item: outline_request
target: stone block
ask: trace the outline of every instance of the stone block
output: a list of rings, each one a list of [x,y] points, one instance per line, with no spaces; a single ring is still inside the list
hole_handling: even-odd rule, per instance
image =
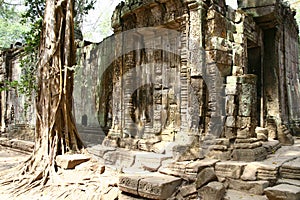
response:
[[[238,143],[234,144],[234,148],[237,149],[254,149],[262,146],[262,142],[257,142],[253,143]]]
[[[251,149],[234,149],[232,153],[232,159],[236,161],[249,161],[247,162],[260,161],[266,159],[267,155],[268,155],[266,149],[263,147],[257,147],[259,148]]]
[[[231,127],[232,128],[236,127],[236,117],[234,116],[227,116],[226,121],[225,123],[226,127]]]
[[[240,85],[236,84],[226,84],[226,86],[225,91],[226,95],[238,95],[240,90]]]
[[[243,45],[242,47],[243,41],[243,36],[240,34],[233,34],[234,41],[237,43],[240,43],[240,45],[237,45],[237,44],[233,46],[233,52],[232,50],[233,60],[233,64],[234,66],[238,66],[240,67],[244,66],[245,62],[245,58],[246,54]]]
[[[6,143],[8,144],[10,143],[12,148],[13,148],[29,152],[32,152],[34,148],[35,143],[30,141],[26,141],[22,140],[12,139],[13,140],[9,140],[11,141]]]
[[[229,139],[235,139],[237,136],[237,129],[235,128],[225,127],[225,129],[224,133],[226,138]]]
[[[90,153],[98,157],[103,158],[106,153],[112,151],[116,151],[116,148],[102,145],[98,144],[100,145],[96,145],[91,147],[87,149],[89,153]]]
[[[239,8],[251,8],[260,7],[274,5],[278,2],[275,0],[264,0],[260,1],[244,0],[238,0],[238,4]]]
[[[237,122],[236,120],[237,124],[236,122],[236,127],[244,129],[245,128],[251,126],[252,118],[253,117],[237,117]]]
[[[238,179],[240,178],[243,172],[244,168],[246,165],[246,163],[242,162],[228,161],[224,161],[226,162],[221,162],[217,163],[215,168],[215,172],[218,178],[220,177]]]
[[[228,189],[224,198],[224,200],[268,200],[268,198],[266,196],[250,194],[243,192],[235,190],[233,190],[229,189],[229,191]]]
[[[285,184],[281,184],[273,187],[270,187],[265,189],[265,193],[269,199],[274,199],[274,200],[278,199],[283,200],[299,200],[300,198],[300,187],[299,187],[292,185]]]
[[[256,126],[255,132],[257,136],[258,139],[262,141],[267,141],[268,139],[268,130],[267,128],[257,127]]]
[[[186,173],[185,175],[186,167],[190,162],[191,161],[185,161],[183,162],[175,162],[171,163],[168,165],[160,168],[159,171],[160,173],[164,174],[171,175],[179,177],[185,178],[187,177]],[[195,177],[196,179],[196,175],[194,175]]]
[[[128,150],[122,149],[124,150],[120,149],[116,152],[116,154],[117,152],[116,157],[115,165],[119,167],[131,167],[135,162],[135,157],[134,153]]]
[[[191,199],[196,198],[197,194],[197,190],[195,184],[191,184],[191,185],[182,186],[179,190],[179,192],[176,196],[176,199],[180,199],[184,200],[187,199]]]
[[[210,167],[214,167],[215,165],[218,161],[219,160],[206,158],[202,160],[192,161],[186,165],[185,170],[186,168],[185,172],[188,173],[193,173],[197,174],[202,171],[202,170]]]
[[[229,185],[229,189],[232,189],[245,192],[252,194],[258,195],[262,195],[264,193],[264,189],[265,189],[270,186],[268,181],[246,181],[230,179],[228,181]]]
[[[199,190],[199,196],[204,200],[222,200],[225,195],[226,190],[224,185],[222,183],[218,182],[212,182],[207,185],[203,187]]]
[[[227,95],[226,98],[226,115],[229,116],[236,116],[237,114],[238,107],[237,105],[236,96],[232,95]]]
[[[146,170],[151,171],[157,171],[162,164],[162,161],[173,158],[171,157],[173,156],[163,154],[159,154],[144,152],[137,152],[136,151],[135,156],[134,166],[140,167]]]
[[[279,171],[282,178],[292,179],[296,179],[300,180],[300,158],[297,158],[293,160],[285,163],[282,165]]]
[[[119,182],[118,187],[119,185],[120,190],[131,194],[138,195],[138,191],[139,181],[145,176],[141,175],[131,174],[127,174],[125,175],[121,175],[119,178]]]
[[[243,74],[244,72],[244,70],[242,66],[238,66],[234,65],[232,68],[232,75],[235,76],[239,76]]]
[[[240,75],[240,80],[243,85],[252,85],[253,88],[253,86],[255,87],[257,80],[257,76],[253,74],[246,74],[241,76]]]
[[[208,21],[207,22],[207,27],[206,32],[207,30],[207,35],[219,37],[227,39],[226,38],[227,32],[226,28],[227,22],[226,18],[223,16],[218,12],[214,10],[210,9],[208,12],[207,17]]]
[[[257,180],[257,173],[258,167],[255,163],[251,163],[247,165],[246,165],[244,169],[243,173],[241,177],[242,180],[247,181],[253,181]]]
[[[204,50],[218,50],[222,51],[227,52],[231,49],[231,42],[224,38],[218,37],[210,37],[206,39],[207,45],[206,44],[206,49]]]
[[[197,178],[195,182],[196,187],[197,189],[200,188],[206,184],[210,182],[218,180],[217,179],[217,177],[215,173],[214,168],[210,167],[203,169],[197,176]]]
[[[214,63],[221,64],[229,68],[230,66],[230,72],[231,70],[232,55],[228,52],[226,52],[218,50],[209,50],[211,51],[206,51],[206,56],[208,64],[209,63]],[[221,72],[225,71],[229,71],[226,69],[222,69],[218,68]]]
[[[182,183],[182,179],[171,176],[170,176],[159,174],[156,175],[151,177],[147,177],[147,176],[140,180],[138,186],[138,195],[146,198],[155,199],[166,199],[172,196],[172,194],[176,191],[178,186]]]
[[[12,145],[11,141],[7,138],[0,138],[0,145],[4,146],[5,147],[12,147]]]
[[[251,137],[251,127],[248,126],[243,128],[238,128],[237,131],[237,138],[240,139],[246,139],[250,137]]]
[[[57,166],[58,166],[64,169],[73,169],[78,165],[82,163],[87,162],[91,158],[87,156],[82,154],[74,154],[70,155],[66,154],[64,155],[58,155],[56,158],[56,162]]]
[[[230,149],[228,149],[228,151],[212,150],[209,152],[208,151],[207,157],[209,158],[216,159],[224,161],[231,160],[231,156],[232,150]]]

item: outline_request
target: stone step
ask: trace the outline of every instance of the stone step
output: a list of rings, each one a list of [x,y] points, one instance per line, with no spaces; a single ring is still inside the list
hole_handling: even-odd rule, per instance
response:
[[[225,195],[224,200],[267,200],[269,199],[265,196],[249,194],[244,192],[233,190],[229,189],[229,191],[228,189]]]
[[[56,158],[56,162],[58,166],[64,169],[73,169],[78,165],[82,163],[87,162],[91,158],[87,156],[82,154],[74,154],[70,155],[66,154],[64,155],[58,155]]]
[[[176,177],[165,175],[158,173],[149,173],[147,174],[127,174],[120,176],[119,181],[119,189],[124,192],[125,192],[142,197],[152,199],[166,199],[172,196],[172,194],[176,191],[178,186],[182,184],[182,179]]]
[[[150,152],[130,151],[125,149],[108,147],[101,145],[97,145],[87,149],[88,151],[97,157],[103,159],[105,164],[114,166],[117,168],[119,168],[131,170],[131,169],[147,171],[149,172],[153,172],[158,171],[158,170],[163,164],[163,162],[168,162],[166,161],[172,159],[172,156],[167,154],[161,154]]]
[[[270,186],[268,185],[271,184],[267,181],[246,181],[231,179],[228,180],[229,189],[232,189],[244,192],[251,194],[258,195],[263,195],[264,193],[264,189],[265,189]]]
[[[273,199],[288,200],[299,200],[300,198],[300,187],[295,186],[293,185],[285,184],[281,184],[273,187],[270,187],[265,189],[265,193],[269,199]]]

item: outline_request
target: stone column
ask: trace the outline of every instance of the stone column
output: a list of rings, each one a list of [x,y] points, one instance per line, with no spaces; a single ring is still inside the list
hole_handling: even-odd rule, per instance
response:
[[[195,3],[191,3],[188,5],[190,10],[189,15],[189,38],[188,36],[189,54],[190,56],[188,61],[188,65],[190,69],[190,83],[191,85],[189,95],[189,110],[188,114],[189,118],[189,122],[188,127],[190,134],[200,135],[201,132],[204,131],[205,118],[205,114],[204,110],[206,105],[204,105],[206,100],[203,92],[207,92],[203,88],[205,83],[204,82],[203,77],[205,69],[205,52],[203,42],[204,44],[204,25],[205,17],[207,6],[203,1],[199,1]]]
[[[124,56],[124,60],[123,65],[124,73],[122,77],[123,79],[123,103],[123,113],[124,111],[123,120],[123,125],[124,129],[123,130],[123,134],[127,135],[130,137],[135,137],[136,133],[136,126],[133,121],[131,116],[133,109],[132,95],[134,91],[135,85],[135,79],[136,77],[134,68],[136,63],[135,62],[135,52],[130,52],[125,55]],[[129,38],[125,38],[127,39],[125,46],[125,49],[127,45],[128,47],[129,49],[130,47],[129,46],[134,45],[134,41]]]

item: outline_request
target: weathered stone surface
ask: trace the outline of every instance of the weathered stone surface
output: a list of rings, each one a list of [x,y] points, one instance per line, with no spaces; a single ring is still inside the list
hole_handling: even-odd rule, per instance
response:
[[[278,140],[270,140],[268,141],[263,143],[263,147],[267,150],[268,154],[272,154],[276,152],[281,146],[281,145]]]
[[[120,149],[119,150],[115,152],[117,154],[114,154],[114,152],[112,152],[112,156],[111,159],[115,166],[116,165],[118,167],[130,167],[134,164],[135,160],[135,156],[134,152],[132,152],[128,150],[122,149],[124,150]],[[111,152],[109,152],[104,156],[108,161],[108,157],[110,153]],[[112,160],[115,159],[117,160]]]
[[[277,181],[277,185],[284,184],[293,185],[299,187],[300,187],[300,180],[290,179],[280,179]]]
[[[246,181],[231,179],[228,180],[229,185],[229,189],[232,189],[249,193],[250,194],[261,195],[264,193],[264,189],[265,189],[270,186],[268,181]]]
[[[138,191],[139,181],[144,177],[143,173],[142,175],[131,174],[127,174],[125,175],[121,175],[119,178],[119,182],[118,187],[119,185],[120,190],[131,194],[138,195]]]
[[[235,179],[239,179],[241,176],[243,172],[244,168],[246,165],[246,163],[242,162],[228,161],[224,161],[226,162],[220,162],[216,164],[215,168],[215,172],[218,178],[221,177],[231,178]]]
[[[179,189],[179,193],[176,195],[176,199],[180,200],[191,199],[195,199],[197,196],[197,191],[195,183],[190,185],[183,186]]]
[[[134,166],[139,167],[140,167],[143,169],[150,171],[156,171],[161,167],[162,163],[162,161],[173,158],[169,155],[151,153],[149,152],[137,152],[136,151],[135,156]]]
[[[247,181],[255,181],[257,178],[257,171],[258,167],[256,163],[249,163],[251,164],[247,164],[244,169],[243,173],[241,177],[242,180]]]
[[[193,160],[198,159],[200,155],[200,151],[199,144],[196,144],[196,142],[191,143],[193,144],[187,145],[177,145],[173,147],[173,156],[174,160],[179,161],[177,162]]]
[[[216,150],[212,150],[206,155],[208,158],[217,159],[223,161],[231,160],[232,157],[231,156],[232,149],[228,149],[227,151]]]
[[[296,179],[300,180],[300,158],[298,158],[283,164],[280,169],[280,174],[282,178],[292,179]]]
[[[121,192],[117,187],[110,187],[107,189],[108,190],[104,192],[104,195],[103,193],[100,200],[117,200]]]
[[[116,151],[116,148],[112,147],[105,146],[100,144],[90,147],[87,149],[89,153],[90,153],[98,157],[103,158],[106,153],[112,151]]]
[[[181,184],[182,180],[178,178],[171,176],[164,175],[156,173],[153,174],[135,175],[134,174],[130,175],[124,175],[120,176],[119,181],[119,186],[120,190],[136,195],[147,198],[154,199],[166,199],[172,195],[175,191],[177,187]]]
[[[257,136],[258,139],[262,141],[267,141],[268,139],[268,130],[267,128],[257,127],[256,126],[255,132]]]
[[[7,147],[13,148],[16,149],[28,152],[32,152],[34,148],[35,143],[30,141],[26,141],[22,140],[14,139],[11,140],[7,138],[0,138],[0,145]]]
[[[201,171],[197,176],[197,178],[195,184],[197,189],[202,187],[204,185],[210,182],[218,180],[217,179],[217,177],[215,173],[214,168],[210,167],[208,168],[206,168]]]
[[[56,158],[56,162],[58,166],[64,169],[73,169],[78,165],[91,159],[87,156],[82,154],[74,154],[70,155],[66,154],[64,155],[58,155]]]
[[[232,153],[232,159],[238,161],[246,161],[250,162],[255,161],[259,161],[263,160],[267,157],[267,153],[266,149],[262,147],[257,147],[259,148],[249,149],[234,149]]]
[[[207,185],[203,187],[199,190],[199,196],[204,200],[222,200],[225,194],[225,188],[223,184],[219,182],[212,182]]]
[[[268,200],[268,198],[266,196],[256,195],[251,194],[239,191],[229,189],[229,190],[226,191],[226,196],[225,194],[224,200]]]
[[[300,187],[295,186],[286,184],[282,184],[272,187],[270,187],[265,189],[265,193],[269,199],[276,200],[278,199],[283,200],[299,200],[300,198]]]

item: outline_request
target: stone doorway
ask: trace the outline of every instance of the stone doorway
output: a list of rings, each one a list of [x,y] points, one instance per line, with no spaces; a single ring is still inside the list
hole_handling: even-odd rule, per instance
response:
[[[257,79],[256,84],[257,105],[256,110],[257,108],[257,114],[256,119],[259,126],[263,127],[264,119],[263,104],[264,106],[263,93],[263,87],[264,87],[262,78],[263,70],[262,64],[261,47],[259,46],[250,46],[250,49],[249,46],[247,50],[248,60],[247,73],[256,75]]]

